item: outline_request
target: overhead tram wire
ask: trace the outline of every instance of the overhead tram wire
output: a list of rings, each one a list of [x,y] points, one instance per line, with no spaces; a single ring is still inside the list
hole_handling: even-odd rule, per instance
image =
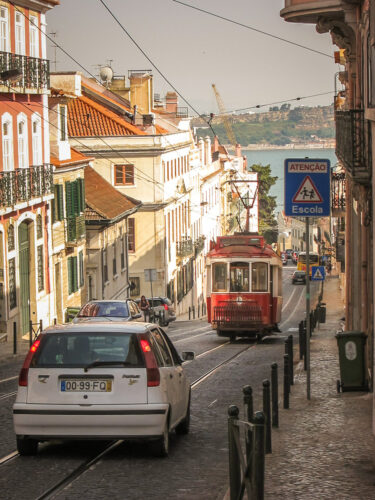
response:
[[[333,56],[312,48],[303,45],[281,37],[253,27],[236,21],[206,10],[185,3],[179,0],[171,0],[174,2],[182,5],[191,9],[196,10],[209,15],[239,26],[276,39],[284,42],[304,49],[332,59],[334,58]]]

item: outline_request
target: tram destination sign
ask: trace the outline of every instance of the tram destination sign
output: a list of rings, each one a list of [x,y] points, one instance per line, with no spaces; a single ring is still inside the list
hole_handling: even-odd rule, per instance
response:
[[[285,215],[299,217],[321,217],[330,215],[330,160],[324,159],[291,158],[286,160],[284,165],[285,169]]]

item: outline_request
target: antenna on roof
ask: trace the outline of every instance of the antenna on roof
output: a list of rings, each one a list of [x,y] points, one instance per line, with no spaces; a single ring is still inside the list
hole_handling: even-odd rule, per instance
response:
[[[54,70],[56,73],[57,69],[57,46],[55,42],[54,45],[52,47],[54,50],[54,58],[51,62],[53,65],[54,63]],[[58,32],[56,31],[52,32],[50,32],[50,34],[53,38],[55,40],[58,34]]]

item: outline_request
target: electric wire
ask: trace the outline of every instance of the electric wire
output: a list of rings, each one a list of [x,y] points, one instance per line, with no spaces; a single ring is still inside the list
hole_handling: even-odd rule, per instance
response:
[[[333,56],[320,51],[292,41],[270,33],[236,21],[209,11],[187,4],[179,0],[171,0],[174,2],[182,5],[191,9],[196,10],[225,21],[242,27],[256,32],[264,35],[278,40],[318,54],[332,59],[334,58]]]

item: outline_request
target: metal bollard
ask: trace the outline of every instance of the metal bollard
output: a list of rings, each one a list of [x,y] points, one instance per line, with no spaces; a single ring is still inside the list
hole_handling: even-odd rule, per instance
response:
[[[294,356],[293,343],[293,335],[289,335],[288,340],[289,338],[289,346],[288,344],[289,349],[288,353],[289,357],[289,379],[290,385],[294,385],[294,367],[293,360]]]
[[[263,410],[265,418],[265,450],[266,454],[272,453],[272,438],[271,431],[272,433],[271,422],[271,409],[270,386],[270,380],[263,380]]]
[[[195,319],[195,306],[192,306],[193,315],[193,319]]]
[[[251,471],[251,490],[252,494],[251,498],[258,500],[264,500],[264,485],[265,463],[265,418],[263,412],[256,412],[254,416],[254,424],[253,457],[253,463],[254,465]]]
[[[248,422],[253,423],[253,404],[252,387],[248,385],[243,387],[244,402],[245,408],[245,418]],[[253,436],[253,432],[250,427],[246,432],[246,454],[248,469],[250,472],[252,468],[252,456]]]
[[[13,353],[14,355],[17,354],[17,326],[16,322],[13,322]]]
[[[271,368],[271,388],[272,410],[272,427],[279,427],[278,408],[278,367],[277,363],[272,363]]]
[[[303,340],[304,338],[304,331],[303,322],[302,320],[299,324],[299,359],[301,360],[303,357],[304,356],[305,344]]]
[[[289,394],[290,390],[289,385],[289,366],[288,368],[289,362],[289,356],[288,354],[284,354],[284,396],[283,400],[284,405],[284,409],[289,409]]]
[[[241,489],[241,475],[240,462],[238,459],[234,435],[234,423],[238,418],[239,414],[239,410],[237,406],[231,405],[228,409],[228,438],[229,460],[229,468],[230,490],[230,499],[235,500],[239,498],[239,494]]]
[[[39,322],[39,332],[40,334],[43,330],[43,323],[42,318]]]
[[[198,300],[197,312],[198,316],[199,319],[200,315],[200,304]]]
[[[57,318],[54,318],[54,325],[57,325]]]
[[[191,308],[189,305],[188,316],[190,322],[191,319]]]

